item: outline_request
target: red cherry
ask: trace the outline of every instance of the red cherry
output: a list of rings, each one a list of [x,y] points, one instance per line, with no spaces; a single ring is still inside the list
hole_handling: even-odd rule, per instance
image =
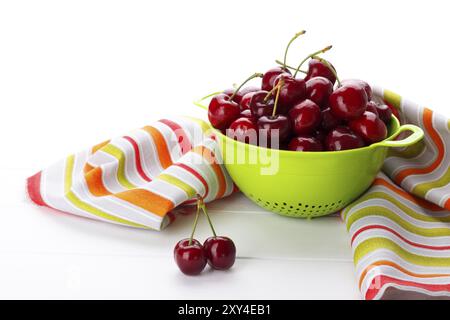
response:
[[[235,262],[236,254],[236,248],[234,242],[230,238],[222,236],[215,236],[207,239],[204,243],[204,248],[205,254],[207,258],[208,264],[213,268],[219,270],[226,270],[232,267]]]
[[[237,89],[233,88],[229,88],[225,89],[222,93],[226,95],[231,97],[235,91]]]
[[[289,112],[289,116],[293,130],[297,135],[309,134],[314,132],[319,125],[321,120],[321,112],[319,106],[310,100],[305,100],[292,108]]]
[[[366,109],[366,106],[368,102],[367,95],[365,91],[361,86],[353,85],[347,85],[339,88],[332,93],[329,99],[329,105],[334,116],[340,119],[347,120],[355,119],[362,115]]]
[[[323,62],[317,59],[311,59],[309,62],[309,67],[308,72],[305,78],[305,81],[308,81],[313,78],[318,77],[322,77],[326,78],[331,81],[332,84],[334,85],[336,81],[336,77],[334,72]],[[334,70],[334,66],[330,66],[333,68]]]
[[[386,126],[383,121],[379,118],[373,112],[366,111],[362,116],[349,122],[349,126],[353,131],[364,139],[366,143],[370,144],[384,140],[387,136],[387,130]]]
[[[326,138],[325,142],[325,146],[328,151],[339,151],[364,147],[364,142],[361,137],[357,135],[347,127],[341,126],[330,131]]]
[[[244,96],[249,93],[259,91],[260,89],[260,88],[252,86],[248,86],[250,87],[245,87],[239,90],[235,95],[233,99],[233,101],[239,104],[240,104]]]
[[[177,264],[179,268],[184,274],[189,275],[196,275],[200,273],[205,268],[207,261],[203,247],[199,241],[193,239],[191,244],[189,244],[190,239],[183,239],[177,243],[174,249],[174,257]]]
[[[242,110],[250,109],[250,103],[253,96],[256,91],[252,92],[250,92],[245,94],[242,98],[240,102],[241,111]]]
[[[289,75],[291,74],[289,70],[281,67],[274,67],[266,72],[263,76],[262,81],[262,87],[261,85],[262,90],[269,91],[273,89],[275,80],[279,75],[284,74]]]
[[[323,130],[320,130],[320,129],[316,131],[315,138],[317,139],[323,143],[325,140],[327,135],[327,131]]]
[[[333,92],[333,85],[329,79],[322,77],[316,77],[311,79],[306,82],[306,98],[314,102],[323,109],[327,106],[329,97]]]
[[[371,112],[377,115],[378,117],[377,105],[374,101],[370,101],[367,103],[366,110],[367,111]]]
[[[211,99],[208,110],[208,118],[212,126],[217,129],[222,130],[227,129],[233,121],[239,117],[240,111],[239,105],[235,101],[230,101],[230,97],[223,93],[215,96]]]
[[[369,101],[372,100],[373,96],[373,94],[371,86],[366,82],[362,80],[356,79],[346,79],[341,82],[342,85],[347,86],[353,86],[351,85],[361,86],[365,91],[367,95],[367,97]]]
[[[256,123],[252,119],[242,117],[237,119],[231,124],[229,130],[228,128],[226,132],[228,137],[241,142],[257,145],[258,132],[258,128]]]
[[[385,102],[385,103],[391,111],[392,113],[396,118],[400,120],[401,116],[400,118],[399,110],[394,106],[386,101]]]
[[[391,120],[392,116],[392,110],[386,105],[377,105],[376,107],[378,115],[382,121],[386,124],[389,124]]]
[[[322,151],[323,147],[321,142],[318,138],[307,136],[300,136],[298,137],[294,137],[290,142],[288,146],[288,149],[292,151]]]
[[[282,114],[286,114],[294,104],[298,103],[304,100],[306,96],[306,84],[303,79],[295,78],[289,75],[284,74],[277,77],[274,84],[276,86],[281,79],[283,78],[284,83],[280,90],[278,112]]]
[[[267,100],[265,100],[266,97],[268,93],[267,91],[259,91],[255,93],[254,94],[250,102],[250,109],[254,118],[258,119],[263,116],[268,116],[272,115],[274,107],[274,101],[273,97],[271,97]]]
[[[253,120],[254,120],[253,116],[250,109],[246,109],[242,111],[241,111],[240,115],[241,119],[242,117],[247,118]]]
[[[321,115],[322,121],[321,126],[325,131],[329,131],[335,128],[341,124],[341,120],[340,120],[333,115],[330,108],[325,108],[327,109],[322,110]]]
[[[282,143],[287,140],[291,133],[291,127],[289,119],[285,116],[281,115],[276,115],[274,116],[263,116],[258,119],[258,129],[265,131],[260,131],[260,135],[262,134],[266,136],[267,147],[272,146],[276,146],[278,142],[278,147]],[[260,143],[264,143],[261,140]],[[278,140],[277,142],[274,139]]]

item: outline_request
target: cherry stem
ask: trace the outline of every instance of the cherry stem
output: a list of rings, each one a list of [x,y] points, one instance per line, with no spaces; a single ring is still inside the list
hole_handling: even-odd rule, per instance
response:
[[[266,102],[267,102],[268,99],[274,94],[278,87],[278,85],[274,87],[268,92],[263,101]]]
[[[309,59],[319,54],[324,53],[328,51],[333,47],[330,45],[323,49],[313,53],[309,55],[303,60],[302,61],[297,68],[293,76],[295,79],[295,77],[304,63]]]
[[[206,206],[204,203],[202,198],[198,195],[198,201],[197,199],[198,208],[201,208],[206,217],[212,231],[214,237],[217,237],[217,235],[213,226],[212,222],[208,213],[207,212]]]
[[[284,67],[288,69],[294,70],[295,72],[296,68],[288,65],[286,65],[284,66]],[[283,66],[285,64],[279,60],[275,60],[276,63]],[[303,70],[299,70],[299,72],[306,74],[307,74],[307,71]]]
[[[198,223],[200,208],[199,204],[197,202],[197,209],[195,218],[193,228],[189,241],[189,245],[192,245],[192,243],[196,228]]]
[[[263,76],[263,74],[261,73],[255,73],[244,81],[234,92],[232,96],[231,96],[229,100],[231,101],[236,95],[243,86],[249,81],[253,79],[258,77],[262,78]]]
[[[313,58],[318,60],[324,63],[331,71],[336,78],[338,86],[339,87],[341,87],[341,82],[338,76],[336,71],[329,61],[320,57],[318,57],[314,56]]]
[[[293,38],[289,41],[285,50],[283,63],[283,67],[286,68],[287,64],[286,66],[287,55],[291,44],[300,36],[306,33],[306,31],[304,30],[301,31],[295,34]]]
[[[272,117],[275,117],[280,93],[282,86],[283,88],[284,83],[284,79],[282,78],[281,78],[278,83],[276,87],[277,87],[277,92],[274,104],[274,108],[273,110]]]

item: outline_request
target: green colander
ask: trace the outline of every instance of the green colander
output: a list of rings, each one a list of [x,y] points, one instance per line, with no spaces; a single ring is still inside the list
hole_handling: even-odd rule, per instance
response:
[[[227,137],[217,130],[213,130],[220,143],[224,164],[234,182],[245,195],[258,205],[268,210],[285,216],[301,218],[309,218],[322,216],[333,213],[343,208],[360,196],[371,185],[381,168],[390,147],[404,147],[412,145],[422,139],[424,134],[421,128],[409,124],[400,126],[399,122],[396,117],[392,116],[391,122],[388,126],[388,138],[382,141],[363,148],[334,152],[296,152],[264,148],[236,141]],[[394,140],[400,133],[412,130],[412,134],[401,140]],[[197,105],[206,108],[202,102],[196,102]]]

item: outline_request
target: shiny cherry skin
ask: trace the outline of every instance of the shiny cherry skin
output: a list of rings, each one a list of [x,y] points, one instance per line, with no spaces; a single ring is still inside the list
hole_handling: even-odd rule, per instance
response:
[[[275,147],[279,146],[288,139],[291,133],[291,125],[290,121],[286,116],[282,115],[277,115],[273,116],[263,116],[259,118],[257,123],[260,137],[265,135],[265,141],[260,141],[260,145],[264,147]],[[275,139],[279,141],[275,141]]]
[[[270,69],[265,73],[264,74],[262,80],[262,84],[261,89],[267,91],[269,91],[273,89],[275,80],[279,75],[284,74],[290,75],[291,74],[289,70],[281,67],[275,67],[271,69]]]
[[[177,243],[174,249],[174,258],[179,268],[184,274],[189,275],[196,275],[200,274],[205,267],[207,262],[207,259],[204,250],[204,248],[199,241],[193,239],[192,243],[189,245],[189,239],[183,239]]]
[[[325,108],[327,109],[322,110],[321,115],[322,120],[321,124],[321,128],[327,132],[335,128],[340,125],[342,121],[333,115],[330,108]]]
[[[241,117],[234,121],[226,131],[228,137],[241,142],[248,143],[255,145],[259,144],[258,143],[258,127],[255,121],[252,119]]]
[[[260,89],[260,88],[253,86],[248,86],[250,87],[245,87],[239,90],[236,94],[233,99],[236,103],[240,104],[244,96],[249,93],[259,91]]]
[[[276,78],[274,85],[276,86],[283,77],[284,85],[280,88],[279,101],[278,112],[282,114],[286,114],[295,104],[300,102],[304,100],[306,96],[306,82],[302,79],[298,78],[294,78],[290,75],[282,74]],[[277,94],[275,92],[274,96]]]
[[[324,143],[328,132],[322,129],[318,129],[320,130],[317,130],[314,136],[317,139],[323,144]]]
[[[333,85],[329,79],[322,77],[314,77],[306,82],[306,98],[314,102],[322,109],[326,108],[330,96],[333,92]]]
[[[367,111],[361,116],[349,122],[349,127],[357,134],[364,139],[367,144],[370,144],[384,140],[387,136],[387,129],[385,124],[378,116],[371,112]]]
[[[343,126],[339,126],[328,133],[328,134],[325,140],[325,146],[326,150],[331,151],[339,151],[360,148],[365,146],[363,139],[356,134],[347,127]]]
[[[252,114],[250,109],[246,109],[242,111],[241,110],[240,117],[241,119],[242,117],[254,120],[254,118]]]
[[[378,116],[377,104],[373,101],[369,101],[366,106],[366,111],[368,111],[373,113],[377,115]]]
[[[315,152],[319,151],[323,151],[323,147],[322,143],[318,138],[310,136],[299,136],[291,139],[288,146],[288,150],[293,151],[304,151],[302,152],[311,151],[315,151]]]
[[[355,85],[347,85],[339,88],[332,93],[329,99],[329,106],[334,116],[335,116],[339,119],[346,120],[350,120],[355,119],[359,117],[366,111],[366,107],[368,102],[367,95],[365,91],[361,86]]]
[[[239,117],[240,112],[240,108],[238,104],[234,101],[230,101],[230,97],[223,93],[215,96],[211,99],[208,110],[208,118],[212,126],[217,129],[222,130],[228,128],[231,123]]]
[[[240,106],[241,110],[251,109],[250,108],[250,103],[253,96],[256,91],[254,91],[252,92],[246,93],[242,98],[240,102]]]
[[[373,92],[371,86],[366,82],[362,80],[356,79],[345,79],[347,80],[343,80],[341,84],[345,86],[348,85],[352,85],[361,86],[365,91],[367,95],[367,97],[369,101],[372,100],[373,96]]]
[[[206,240],[203,245],[205,253],[208,263],[213,269],[220,270],[225,270],[229,269],[234,265],[236,257],[236,248],[234,242],[230,238],[223,236],[218,236],[214,237],[211,237]]]
[[[383,105],[377,105],[376,107],[378,116],[385,124],[389,124],[391,120],[392,116],[392,110],[387,105],[381,104]]]
[[[267,97],[268,91],[262,91],[264,90],[256,92],[255,92],[250,102],[250,109],[254,118],[258,119],[263,116],[268,116],[272,115],[274,107],[274,101],[273,97],[270,97],[266,102],[265,99],[266,95]]]
[[[294,133],[297,135],[311,134],[317,129],[321,122],[321,112],[320,108],[317,104],[310,100],[304,100],[304,101],[294,106],[289,112],[289,117],[291,121],[291,125]]]
[[[324,63],[319,60],[315,59],[311,59],[309,62],[309,66],[307,74],[304,81],[308,81],[313,78],[318,77],[322,77],[326,78],[331,81],[332,84],[334,85],[336,81],[336,77],[332,70]],[[332,68],[334,69],[333,65]]]

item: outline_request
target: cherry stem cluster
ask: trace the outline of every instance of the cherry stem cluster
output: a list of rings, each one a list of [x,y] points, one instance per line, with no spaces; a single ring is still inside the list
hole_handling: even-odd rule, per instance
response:
[[[307,60],[313,57],[318,55],[319,54],[324,53],[328,51],[332,48],[331,44],[330,46],[328,46],[307,56],[304,60],[302,60],[296,69],[296,70],[293,76],[295,78],[300,69]]]
[[[212,231],[214,237],[217,237],[217,235],[212,223],[212,222],[206,208],[206,206],[204,202],[202,197],[199,195],[197,195],[197,209],[198,211],[201,209],[205,215],[207,219],[209,225]]]
[[[275,62],[279,65],[283,66],[288,69],[290,69],[294,71],[298,68],[293,67],[289,65],[284,65],[282,61],[278,60],[275,60]],[[307,74],[307,71],[303,70],[299,70],[299,72],[306,74]]]
[[[233,100],[236,95],[239,91],[246,83],[255,78],[260,77],[260,78],[264,76],[263,75],[262,73],[254,73],[253,75],[248,78],[236,89],[232,95],[229,100]]]
[[[285,69],[287,67],[286,63],[287,59],[287,55],[291,44],[300,36],[306,33],[306,32],[307,31],[303,30],[294,35],[294,36],[288,43],[285,50],[283,64],[282,64]]]
[[[278,83],[276,87],[277,89],[277,93],[275,98],[274,107],[272,115],[272,117],[275,117],[280,93],[282,86],[283,88],[284,83],[284,79],[282,78],[281,78]]]

